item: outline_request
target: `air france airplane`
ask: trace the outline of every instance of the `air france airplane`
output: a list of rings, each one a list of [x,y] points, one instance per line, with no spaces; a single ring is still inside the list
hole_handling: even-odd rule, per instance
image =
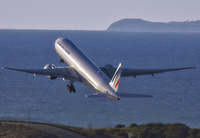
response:
[[[58,54],[61,58],[60,62],[65,62],[70,66],[64,67],[57,67],[52,64],[48,64],[42,69],[19,69],[4,67],[1,68],[6,69],[18,71],[41,75],[45,75],[50,79],[55,79],[60,76],[64,80],[69,80],[69,85],[67,85],[67,88],[70,93],[76,91],[73,85],[73,82],[80,82],[86,84],[94,90],[95,94],[90,95],[86,95],[87,98],[104,98],[112,100],[119,101],[121,97],[153,97],[150,95],[137,94],[129,93],[118,93],[118,89],[120,77],[126,77],[130,76],[135,77],[139,75],[145,75],[149,74],[153,76],[157,73],[162,73],[166,72],[173,71],[188,69],[192,69],[196,67],[177,68],[171,69],[129,69],[123,68],[120,62],[117,69],[110,65],[107,65],[103,67],[99,67],[78,48],[71,40],[62,38],[58,38],[55,43],[55,49]]]

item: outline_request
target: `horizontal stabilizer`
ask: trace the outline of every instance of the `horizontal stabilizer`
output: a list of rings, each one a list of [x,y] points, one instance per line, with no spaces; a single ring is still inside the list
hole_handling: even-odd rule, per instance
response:
[[[87,99],[88,98],[107,98],[107,95],[105,94],[92,94],[90,95],[85,95]]]
[[[137,98],[151,98],[154,96],[148,95],[139,94],[125,93],[120,93],[119,96],[121,97],[134,98],[132,97]]]

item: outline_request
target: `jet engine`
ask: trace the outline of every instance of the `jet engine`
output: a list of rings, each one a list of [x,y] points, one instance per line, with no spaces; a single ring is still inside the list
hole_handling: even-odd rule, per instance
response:
[[[44,69],[55,69],[55,65],[53,64],[48,64],[44,66]],[[57,78],[57,76],[49,75],[45,76],[47,77],[52,80],[53,80]]]

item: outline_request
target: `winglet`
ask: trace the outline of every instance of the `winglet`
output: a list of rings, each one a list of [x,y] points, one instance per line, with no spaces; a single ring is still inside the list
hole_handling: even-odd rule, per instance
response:
[[[118,67],[113,76],[109,84],[115,91],[116,93],[118,91],[118,87],[120,79],[122,68],[121,70],[122,65],[123,64],[119,63]]]

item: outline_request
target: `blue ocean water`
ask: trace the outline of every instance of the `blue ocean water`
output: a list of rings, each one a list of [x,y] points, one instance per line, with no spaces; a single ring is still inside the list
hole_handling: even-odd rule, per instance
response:
[[[131,77],[127,78],[121,78],[119,86],[119,91],[154,95],[154,98],[142,99],[123,98],[118,102],[100,99],[87,99],[84,95],[94,93],[90,88],[80,83],[73,83],[77,91],[74,95],[67,92],[66,85],[68,82],[61,79],[51,80],[43,76],[39,76],[35,77],[31,74],[24,73],[5,70],[0,70],[0,120],[35,121],[61,124],[73,126],[88,127],[112,127],[119,123],[129,126],[132,122],[139,124],[156,122],[169,123],[183,123],[193,128],[200,128],[200,68],[200,33],[134,33],[98,31],[44,31],[22,30],[0,30],[0,66],[20,68],[43,68],[46,64],[51,63],[57,66],[67,66],[67,64],[59,64],[59,57],[55,51],[54,46],[55,40],[59,37],[69,38],[93,60],[97,65],[102,66],[109,64],[116,66],[121,62],[123,67],[130,68],[144,69],[149,68],[170,68],[194,66],[198,68],[194,70],[188,70],[158,74],[153,77],[149,75],[145,76],[139,76],[135,79]]]

